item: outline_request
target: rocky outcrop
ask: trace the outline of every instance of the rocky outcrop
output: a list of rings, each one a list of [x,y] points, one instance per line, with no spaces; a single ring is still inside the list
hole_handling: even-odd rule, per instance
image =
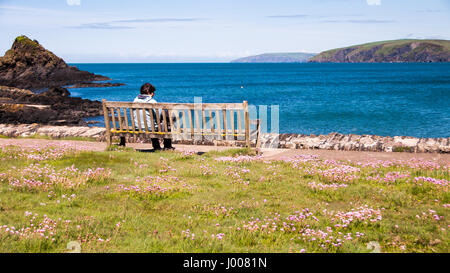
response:
[[[69,89],[74,88],[78,88],[95,87],[114,87],[126,85],[122,83],[112,83],[108,82],[104,83],[100,83],[90,82],[92,83],[86,82],[82,82],[84,83],[81,83],[66,87]]]
[[[38,135],[46,136],[57,139],[57,138],[74,137],[83,137],[96,139],[100,141],[105,139],[105,128],[99,127],[75,126],[54,126],[35,124],[26,124],[16,125],[4,124],[0,124],[0,135],[11,137],[28,137]]]
[[[36,123],[54,125],[87,125],[83,118],[103,115],[101,102],[97,101],[93,101],[76,97],[70,97],[70,93],[67,89],[59,87],[50,88],[48,91],[38,94],[22,89],[0,86],[0,123],[16,124],[31,123]]]
[[[419,138],[399,136],[393,137],[386,137],[371,135],[346,135],[335,133],[324,135],[279,134],[272,134],[268,133],[261,136],[261,148],[268,148],[307,149],[321,149],[332,150],[355,151],[392,152],[438,153],[450,153],[450,138]],[[27,137],[35,135],[44,135],[53,138],[76,137],[82,137],[93,138],[101,141],[105,141],[105,128],[101,127],[73,126],[53,126],[34,124],[26,124],[16,125],[0,124],[0,135],[12,137]],[[173,143],[184,144],[228,146],[242,146],[242,143],[230,143],[213,140],[198,140],[194,141],[175,137]],[[151,142],[138,138],[128,137],[127,142]],[[255,144],[255,135],[253,134],[252,144]]]
[[[75,67],[67,65],[65,61],[46,49],[35,40],[32,40],[25,36],[18,36],[15,40],[10,50],[7,51],[3,57],[0,57],[0,85],[31,89],[53,87],[95,81],[110,80],[110,78],[80,70]]]
[[[309,62],[317,62],[322,63],[326,62],[337,63],[374,63],[397,62],[450,62],[450,41],[446,40],[397,40],[393,41],[378,42],[325,51],[310,59]]]

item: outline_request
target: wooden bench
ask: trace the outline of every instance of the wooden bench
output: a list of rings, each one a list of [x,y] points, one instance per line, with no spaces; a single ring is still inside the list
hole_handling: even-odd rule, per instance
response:
[[[113,136],[118,136],[121,140],[121,145],[125,145],[125,137],[130,136],[142,138],[146,140],[150,138],[170,138],[173,140],[199,140],[210,139],[208,140],[242,143],[244,146],[251,147],[251,127],[256,127],[256,148],[259,152],[259,146],[260,124],[259,120],[250,120],[248,102],[238,103],[153,103],[114,102],[102,100],[106,131],[106,139],[108,146],[111,146]],[[150,122],[148,121],[147,114],[150,118]]]

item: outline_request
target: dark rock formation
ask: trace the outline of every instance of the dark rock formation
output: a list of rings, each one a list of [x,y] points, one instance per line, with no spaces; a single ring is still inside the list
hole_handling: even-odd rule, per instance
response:
[[[323,52],[309,60],[309,62],[317,62],[321,63],[325,62],[340,63],[375,63],[398,62],[450,62],[450,41],[446,40],[396,40],[392,41],[378,42],[354,46],[339,49],[335,49]]]
[[[91,73],[86,71],[81,71],[74,67],[68,65],[60,58],[51,52],[47,50],[35,40],[34,41],[25,36],[18,36],[15,40],[10,50],[7,51],[4,56],[0,58],[0,85],[22,88],[35,88],[54,87],[93,81],[110,80],[109,78]]]
[[[30,91],[21,89],[0,86],[0,123],[17,124],[24,124],[35,123],[55,125],[87,125],[83,118],[103,115],[102,111],[101,102],[97,101],[92,101],[75,97],[70,97],[70,93],[67,89],[59,87],[54,87],[43,93],[35,94]]]
[[[74,88],[79,88],[96,87],[114,87],[126,85],[122,83],[112,83],[108,82],[104,83],[86,82],[82,82],[84,83],[81,83],[66,87],[69,89]]]

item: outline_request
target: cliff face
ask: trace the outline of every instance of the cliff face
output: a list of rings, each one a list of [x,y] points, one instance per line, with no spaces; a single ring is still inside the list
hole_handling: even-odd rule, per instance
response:
[[[389,41],[372,43],[331,50],[323,52],[308,61],[322,63],[326,62],[339,63],[371,63],[402,62],[450,62],[450,41],[446,40],[398,40],[394,41]]]
[[[0,85],[8,86],[12,86],[20,88],[37,88],[52,87],[73,84],[89,81],[109,80],[109,78],[91,73],[86,71],[81,71],[74,67],[67,65],[64,60],[47,50],[35,40],[34,41],[25,36],[18,36],[15,40],[10,50],[7,51],[3,57],[0,57]]]

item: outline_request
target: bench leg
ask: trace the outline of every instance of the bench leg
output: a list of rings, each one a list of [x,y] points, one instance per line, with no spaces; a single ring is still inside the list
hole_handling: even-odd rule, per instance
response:
[[[261,155],[262,154],[261,147],[261,143],[260,136],[261,130],[260,125],[261,127],[260,122],[260,121],[258,118],[256,126],[257,127],[256,130],[256,135],[257,133],[256,140],[256,150],[255,148],[257,155]]]
[[[110,147],[112,144],[112,135],[110,133],[106,133],[106,137],[107,147]]]
[[[120,140],[119,146],[126,146],[126,139],[123,135],[122,137],[121,135]]]

